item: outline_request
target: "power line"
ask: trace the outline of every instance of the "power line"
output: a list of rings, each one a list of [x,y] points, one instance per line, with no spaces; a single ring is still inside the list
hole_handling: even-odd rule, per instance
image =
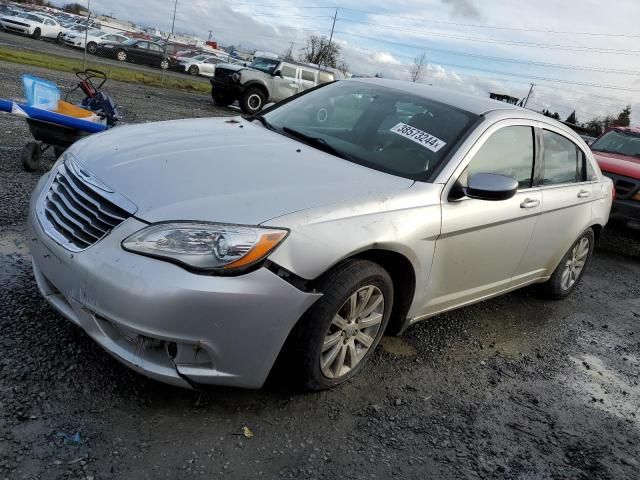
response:
[[[386,16],[394,18],[406,19],[423,23],[431,23],[467,27],[499,30],[516,31],[539,33],[595,36],[621,37],[628,38],[640,38],[640,34],[616,33],[593,32],[575,31],[568,31],[548,29],[541,29],[492,25],[476,24],[455,22],[438,19],[392,14],[384,12],[376,12],[344,7],[342,7],[343,10],[352,11],[365,14]]]
[[[640,55],[640,50],[626,50],[606,48],[575,45],[547,44],[542,43],[528,42],[481,37],[477,37],[458,35],[431,31],[409,29],[404,27],[374,23],[351,19],[340,18],[338,21],[360,24],[377,27],[384,30],[391,30],[400,31],[406,33],[415,33],[425,35],[471,41],[476,42],[500,44],[514,46],[520,46],[532,48],[539,48],[572,51],[580,51],[594,53],[603,53],[621,55]]]

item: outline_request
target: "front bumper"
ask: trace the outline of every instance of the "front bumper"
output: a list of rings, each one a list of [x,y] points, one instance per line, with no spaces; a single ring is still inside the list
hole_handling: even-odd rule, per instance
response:
[[[70,39],[66,38],[64,42],[67,46],[79,48],[84,48],[83,41],[84,40]]]
[[[236,277],[219,277],[193,274],[173,264],[124,251],[120,245],[122,240],[145,226],[142,222],[131,217],[97,243],[82,252],[74,253],[62,248],[44,233],[36,217],[33,199],[29,217],[34,275],[42,295],[63,315],[80,327],[104,349],[127,366],[153,379],[187,388],[201,384],[222,385],[249,388],[260,388],[266,379],[290,331],[300,317],[321,295],[297,289],[267,269],[261,269]]]
[[[212,92],[215,94],[219,94],[224,96],[228,98],[238,99],[241,95],[245,88],[238,84],[232,84],[211,79],[210,82],[212,86]]]

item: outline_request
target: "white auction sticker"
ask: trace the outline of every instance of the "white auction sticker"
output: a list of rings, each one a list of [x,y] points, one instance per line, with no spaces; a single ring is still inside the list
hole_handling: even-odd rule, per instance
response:
[[[428,133],[411,126],[404,123],[399,123],[389,130],[414,142],[419,144],[432,151],[437,152],[446,145],[446,142]]]

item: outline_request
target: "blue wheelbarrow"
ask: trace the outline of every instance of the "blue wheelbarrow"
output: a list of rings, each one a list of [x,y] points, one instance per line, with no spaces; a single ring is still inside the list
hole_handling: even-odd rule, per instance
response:
[[[112,98],[100,90],[108,78],[103,72],[88,69],[75,74],[79,80],[78,85],[67,93],[64,101],[60,99],[59,88],[51,82],[27,75],[23,76],[27,104],[20,104],[0,98],[0,110],[21,116],[25,119],[35,141],[28,142],[23,149],[21,157],[24,169],[30,172],[41,167],[43,153],[53,147],[56,157],[62,154],[68,147],[81,138],[91,134],[103,131],[116,125],[121,119],[118,109]],[[79,106],[66,101],[75,90],[81,90],[86,96]]]

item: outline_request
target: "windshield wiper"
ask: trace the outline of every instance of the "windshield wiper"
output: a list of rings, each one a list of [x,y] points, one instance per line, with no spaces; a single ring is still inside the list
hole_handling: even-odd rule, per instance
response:
[[[353,161],[352,157],[338,150],[327,142],[325,139],[319,137],[315,137],[308,135],[304,133],[288,127],[282,127],[282,130],[287,133],[298,138],[304,142],[311,146],[319,149],[335,156],[348,160]]]

